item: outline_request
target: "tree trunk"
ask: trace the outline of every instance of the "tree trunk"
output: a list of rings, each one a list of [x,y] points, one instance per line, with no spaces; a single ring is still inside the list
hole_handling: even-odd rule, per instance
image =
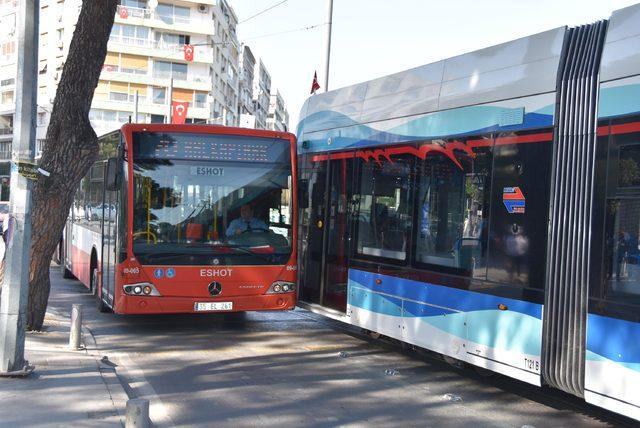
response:
[[[107,44],[117,8],[118,0],[84,0],[70,46],[54,102],[40,165],[42,169],[52,174],[47,178],[40,176],[33,189],[32,244],[29,283],[29,297],[27,313],[27,329],[40,330],[43,324],[50,291],[49,267],[53,254],[61,236],[77,187],[90,168],[98,153],[97,137],[89,121],[89,110],[107,52]]]

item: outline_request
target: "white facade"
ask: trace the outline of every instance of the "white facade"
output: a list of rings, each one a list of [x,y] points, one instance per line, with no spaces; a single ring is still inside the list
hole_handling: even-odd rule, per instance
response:
[[[262,61],[263,60],[257,60],[254,71],[253,98],[255,102],[255,108],[254,113],[256,117],[256,128],[261,129],[266,129],[266,122],[269,106],[271,86],[271,77]]]
[[[213,47],[214,53],[212,71],[213,86],[212,91],[212,111],[213,123],[229,126],[237,126],[239,121],[238,110],[239,65],[240,51],[236,30],[238,19],[233,10],[226,0],[213,1],[213,18],[216,30],[213,39]]]
[[[270,101],[266,123],[267,129],[278,131],[288,131],[288,113],[285,108],[284,101],[279,91],[270,95]]]
[[[249,46],[243,45],[239,62],[240,68],[239,93],[238,106],[238,113],[240,117],[240,127],[255,128],[255,103],[253,98],[254,73],[256,60]]]

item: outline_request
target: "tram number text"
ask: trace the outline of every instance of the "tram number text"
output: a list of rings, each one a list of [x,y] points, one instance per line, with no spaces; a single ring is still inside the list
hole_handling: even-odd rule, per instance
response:
[[[537,372],[539,372],[540,368],[540,364],[539,361],[526,358],[524,358],[525,366],[526,369],[531,370]]]

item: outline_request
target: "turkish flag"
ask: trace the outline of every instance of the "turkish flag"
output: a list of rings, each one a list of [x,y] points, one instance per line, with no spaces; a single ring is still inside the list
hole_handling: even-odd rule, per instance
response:
[[[184,44],[184,59],[189,62],[192,62],[194,59],[194,49],[193,45],[188,44]]]
[[[119,10],[119,15],[121,19],[127,19],[128,17],[128,11],[126,7],[122,6],[121,6]]]
[[[185,123],[188,110],[189,103],[187,102],[172,101],[172,119],[171,124],[183,124]]]
[[[317,72],[314,72],[314,76],[311,89],[311,94],[315,94],[315,93],[319,88],[320,90],[320,86],[317,79]]]

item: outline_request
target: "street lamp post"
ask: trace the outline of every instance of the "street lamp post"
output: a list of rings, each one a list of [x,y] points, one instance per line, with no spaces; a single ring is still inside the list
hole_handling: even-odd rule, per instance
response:
[[[330,60],[331,42],[332,24],[332,20],[333,0],[328,0],[327,15],[327,19],[325,31],[325,76],[324,89],[326,93],[329,89],[329,76]]]

